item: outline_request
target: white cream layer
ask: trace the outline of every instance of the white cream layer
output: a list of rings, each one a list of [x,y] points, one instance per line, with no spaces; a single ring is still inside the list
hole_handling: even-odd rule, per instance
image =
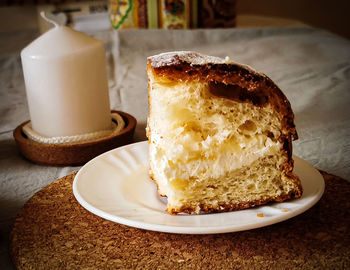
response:
[[[218,147],[217,151],[211,149],[211,153],[215,152],[215,155],[208,159],[207,158],[194,160],[189,159],[187,150],[181,145],[162,139],[155,134],[152,134],[152,142],[150,146],[150,151],[149,155],[152,165],[152,170],[157,180],[161,193],[169,195],[174,194],[174,190],[170,185],[172,181],[180,179],[182,180],[201,181],[201,179],[218,178],[227,173],[251,164],[258,159],[269,154],[274,155],[281,147],[280,142],[273,142],[270,138],[265,137],[263,142],[257,138],[250,140],[250,144],[242,143],[238,146],[242,148],[237,152],[231,151],[221,152]],[[207,140],[201,142],[201,149],[205,150],[205,147],[211,147]]]

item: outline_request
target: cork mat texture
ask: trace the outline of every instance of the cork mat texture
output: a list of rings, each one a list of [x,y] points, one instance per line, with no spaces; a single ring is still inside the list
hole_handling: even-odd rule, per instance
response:
[[[148,231],[129,227],[105,220],[92,214],[79,205],[72,192],[72,184],[75,174],[71,174],[52,183],[34,195],[24,206],[15,220],[11,234],[10,252],[15,266],[19,269],[211,269],[230,269],[234,268],[247,269],[350,269],[350,183],[334,176],[322,172],[326,183],[325,193],[320,201],[313,208],[294,218],[271,226],[248,231],[224,234],[208,235],[180,235]]]

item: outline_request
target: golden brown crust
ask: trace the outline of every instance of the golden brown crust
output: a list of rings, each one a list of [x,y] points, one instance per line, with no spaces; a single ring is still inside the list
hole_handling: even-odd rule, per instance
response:
[[[201,203],[199,207],[202,212],[209,213],[216,213],[233,211],[242,210],[262,205],[272,202],[282,202],[286,200],[292,199],[296,199],[301,197],[302,193],[298,192],[291,192],[288,194],[276,197],[271,197],[259,200],[246,202],[236,203],[229,203],[219,204],[216,206],[202,204]],[[189,214],[196,213],[197,208],[189,205],[185,205],[180,208],[176,209],[166,209],[170,214],[174,215],[178,213],[187,213]]]

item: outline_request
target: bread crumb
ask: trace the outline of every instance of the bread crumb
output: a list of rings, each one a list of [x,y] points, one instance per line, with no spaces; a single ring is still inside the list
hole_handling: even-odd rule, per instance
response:
[[[264,217],[264,214],[260,212],[258,212],[257,215],[257,217]]]
[[[282,208],[281,211],[284,212],[288,212],[291,211],[287,208]]]

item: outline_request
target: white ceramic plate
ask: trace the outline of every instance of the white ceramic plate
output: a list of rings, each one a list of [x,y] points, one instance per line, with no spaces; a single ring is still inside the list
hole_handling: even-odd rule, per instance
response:
[[[80,204],[89,211],[105,219],[133,227],[156,231],[175,233],[196,234],[222,233],[246,230],[265,226],[286,220],[300,214],[314,205],[321,197],[324,191],[324,180],[320,173],[308,163],[298,157],[294,157],[295,163],[295,172],[300,178],[304,189],[304,193],[301,199],[280,203],[276,203],[250,209],[232,212],[194,215],[183,214],[172,216],[166,212],[166,199],[159,196],[157,192],[155,183],[148,177],[148,142],[139,142],[109,151],[95,158],[82,167],[74,179],[73,188],[73,193]],[[256,213],[262,213],[265,217],[258,217]],[[289,212],[283,212],[284,207]]]

